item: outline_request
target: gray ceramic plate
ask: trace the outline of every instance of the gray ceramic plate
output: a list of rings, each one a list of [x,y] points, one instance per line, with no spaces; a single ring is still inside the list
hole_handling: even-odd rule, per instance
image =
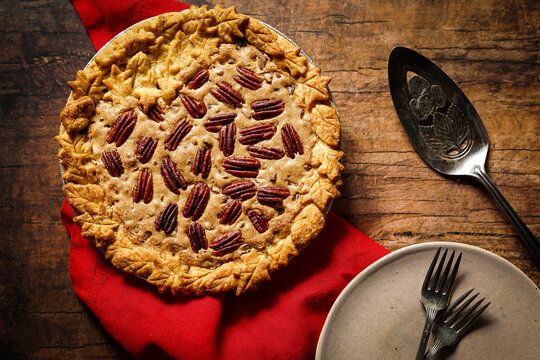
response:
[[[455,284],[452,300],[473,287],[492,303],[455,348],[441,351],[439,359],[540,359],[540,291],[528,277],[508,261],[488,251],[475,247],[458,243],[432,242],[409,246],[385,256],[364,270],[344,289],[334,304],[327,318],[318,343],[316,359],[414,359],[425,320],[424,310],[419,300],[423,279],[436,250],[440,246],[463,252],[463,257]]]

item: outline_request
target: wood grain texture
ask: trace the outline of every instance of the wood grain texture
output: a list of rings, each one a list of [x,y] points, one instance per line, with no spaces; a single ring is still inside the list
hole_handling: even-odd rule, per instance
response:
[[[472,181],[445,178],[432,171],[412,149],[395,113],[388,89],[386,67],[390,49],[399,45],[413,48],[430,58],[455,80],[469,98],[484,121],[491,144],[487,169],[496,184],[535,234],[540,233],[540,88],[538,51],[540,43],[540,4],[535,1],[360,1],[354,2],[322,0],[305,5],[305,1],[256,1],[221,1],[223,6],[236,5],[239,11],[269,23],[294,39],[333,80],[330,86],[339,109],[343,130],[343,149],[346,153],[343,196],[335,202],[334,210],[376,241],[391,250],[426,241],[456,241],[481,247],[504,257],[525,272],[536,284],[540,284],[540,273],[503,214],[480,186]],[[121,350],[77,298],[70,285],[68,270],[69,238],[59,220],[59,209],[63,199],[56,158],[57,147],[52,138],[58,131],[58,115],[69,93],[66,81],[74,79],[76,70],[84,66],[95,51],[72,5],[66,0],[29,0],[16,2],[1,0],[0,5],[2,50],[0,54],[0,176],[2,188],[0,206],[0,359],[99,358],[121,358]]]

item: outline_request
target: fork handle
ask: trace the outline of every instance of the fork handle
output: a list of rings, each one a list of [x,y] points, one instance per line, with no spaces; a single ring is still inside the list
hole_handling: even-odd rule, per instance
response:
[[[429,338],[431,330],[433,326],[437,312],[435,309],[430,309],[426,308],[426,319],[420,343],[416,357],[416,360],[423,360],[424,358],[425,352]]]
[[[424,359],[427,360],[428,360],[432,359],[435,355],[443,346],[442,342],[437,339],[436,339],[434,343],[429,350],[425,355]]]
[[[485,187],[495,200],[518,232],[523,242],[530,252],[537,265],[540,266],[540,243],[539,241],[507,201],[489,177],[483,168],[479,166],[475,166],[471,173]]]

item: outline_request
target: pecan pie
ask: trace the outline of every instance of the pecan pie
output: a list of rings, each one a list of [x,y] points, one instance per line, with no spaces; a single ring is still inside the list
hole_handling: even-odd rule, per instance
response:
[[[59,154],[63,168],[64,192],[76,213],[75,221],[82,227],[82,235],[93,240],[116,268],[144,278],[162,290],[202,293],[235,290],[238,295],[270,278],[269,273],[285,265],[320,232],[325,223],[324,213],[333,198],[337,197],[342,154],[339,150],[340,123],[327,89],[330,78],[323,76],[293,44],[256,20],[236,12],[235,7],[210,9],[204,6],[177,13],[168,13],[139,23],[117,37],[97,54],[86,69],[78,72],[75,81],[69,82],[72,93],[60,115]]]

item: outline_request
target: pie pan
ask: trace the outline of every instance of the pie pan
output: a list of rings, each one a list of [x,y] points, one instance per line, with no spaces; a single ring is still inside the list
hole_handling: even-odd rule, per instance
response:
[[[102,48],[70,84],[72,92],[62,113],[59,141],[64,194],[78,215],[74,220],[82,226],[82,235],[94,241],[116,267],[147,279],[162,291],[166,290],[201,293],[226,291],[236,287],[237,294],[256,288],[259,282],[270,279],[269,273],[285,265],[321,231],[333,199],[339,195],[342,152],[339,119],[335,105],[327,86],[329,81],[297,45],[272,27],[237,12],[233,7],[227,9],[203,7],[180,13],[166,13],[137,23],[120,33]],[[183,217],[177,215],[181,205]]]

